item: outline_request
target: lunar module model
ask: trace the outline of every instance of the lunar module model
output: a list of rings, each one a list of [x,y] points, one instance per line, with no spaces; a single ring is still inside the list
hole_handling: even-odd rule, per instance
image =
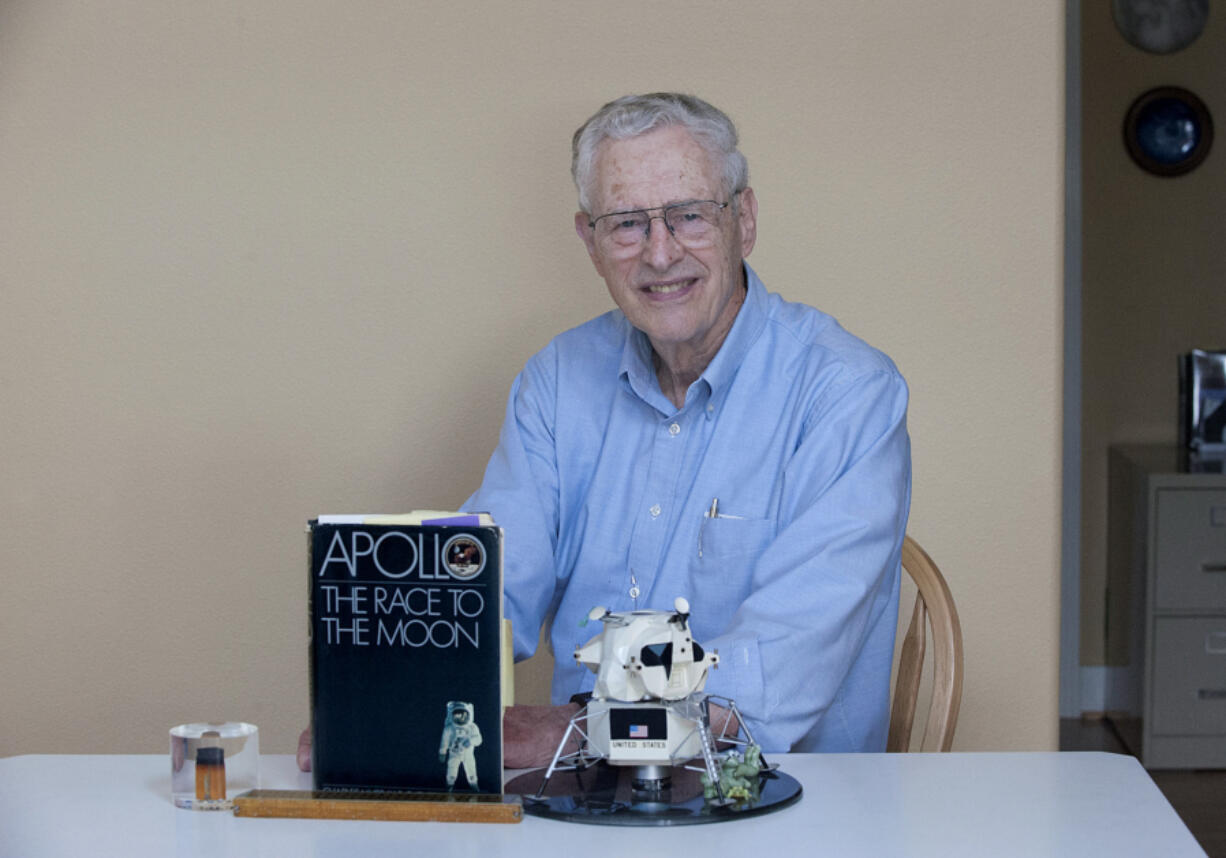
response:
[[[719,654],[705,649],[690,633],[688,600],[678,597],[672,612],[641,610],[614,613],[602,607],[592,609],[587,619],[603,623],[602,632],[575,650],[574,658],[597,674],[592,696],[572,719],[536,794],[543,797],[554,772],[580,771],[602,761],[611,766],[634,766],[633,781],[635,793],[646,794],[668,790],[674,767],[701,774],[709,805],[733,804],[744,797],[728,788],[729,759],[734,760],[743,774],[747,760],[755,773],[769,769],[731,698],[702,694],[709,670],[718,667]],[[712,727],[710,703],[718,703],[724,711]],[[565,752],[576,733],[580,741],[577,750]]]

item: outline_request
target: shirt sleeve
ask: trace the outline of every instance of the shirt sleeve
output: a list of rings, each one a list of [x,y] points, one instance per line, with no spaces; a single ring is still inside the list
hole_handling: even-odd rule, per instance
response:
[[[721,635],[703,643],[720,651],[721,663],[708,682],[707,691],[733,697],[759,743],[766,750],[882,750],[888,725],[888,697],[897,609],[901,544],[905,534],[910,498],[910,449],[906,426],[907,388],[898,372],[878,371],[838,385],[819,400],[808,419],[805,433],[783,473],[784,486],[777,534],[754,563],[750,593]]]
[[[504,555],[503,583],[505,616],[511,620],[516,661],[531,657],[537,646],[540,628],[550,606],[558,583],[554,563],[559,527],[559,486],[553,431],[556,402],[556,380],[552,349],[547,349],[531,359],[512,383],[498,445],[488,463],[480,489],[465,502],[464,510],[490,512],[504,532],[507,543],[515,547]]]

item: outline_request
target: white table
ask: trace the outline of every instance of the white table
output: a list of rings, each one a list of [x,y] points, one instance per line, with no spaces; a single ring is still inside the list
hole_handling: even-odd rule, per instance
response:
[[[772,814],[712,825],[625,829],[573,824],[532,817],[511,825],[260,819],[176,809],[169,799],[169,762],[165,756],[25,756],[0,759],[0,856],[243,856],[449,856],[535,858],[564,851],[588,858],[735,854],[865,856],[1193,856],[1205,854],[1135,758],[1108,753],[999,753],[807,755],[777,757],[782,769],[801,781],[805,793],[798,804]],[[266,756],[261,759],[262,787],[309,789],[309,776],[297,773],[292,756]]]

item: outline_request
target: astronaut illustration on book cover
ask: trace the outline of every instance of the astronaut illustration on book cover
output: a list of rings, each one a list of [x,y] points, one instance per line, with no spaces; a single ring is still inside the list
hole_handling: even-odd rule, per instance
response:
[[[479,789],[474,751],[482,742],[481,732],[475,721],[473,703],[458,701],[449,701],[447,705],[447,712],[439,748],[439,761],[446,764],[446,783],[449,791],[454,789],[460,767],[463,765],[468,788],[475,791]]]

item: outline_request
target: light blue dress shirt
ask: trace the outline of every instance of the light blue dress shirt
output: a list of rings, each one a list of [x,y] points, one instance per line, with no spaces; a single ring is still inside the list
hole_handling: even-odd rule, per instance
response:
[[[689,599],[694,638],[721,656],[705,690],[733,698],[765,751],[883,751],[888,725],[889,681],[897,615],[900,553],[909,509],[910,471],[906,384],[890,359],[842,329],[831,316],[768,293],[747,265],[748,294],[724,343],[678,409],[659,390],[647,338],[615,310],[562,334],[529,360],[512,385],[501,435],[480,489],[463,508],[491,512],[505,531],[505,606],[513,624],[517,659],[533,654],[542,622],[552,614],[551,644],[556,660],[551,696],[556,704],[593,687],[595,675],[573,662],[572,651],[600,631],[597,625],[580,626],[591,608],[671,610],[675,596]]]

